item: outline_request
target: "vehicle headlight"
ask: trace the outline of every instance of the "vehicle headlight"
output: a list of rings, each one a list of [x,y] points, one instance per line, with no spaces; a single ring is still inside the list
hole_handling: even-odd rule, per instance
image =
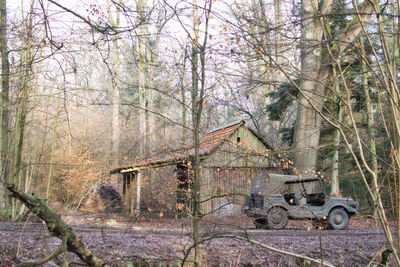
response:
[[[355,209],[357,209],[358,205],[358,203],[357,202],[353,200],[349,200],[349,206]]]

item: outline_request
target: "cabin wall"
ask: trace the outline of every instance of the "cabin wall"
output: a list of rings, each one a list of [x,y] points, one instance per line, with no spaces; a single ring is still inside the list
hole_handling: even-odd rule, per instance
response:
[[[121,190],[122,194],[122,199],[125,213],[133,215],[134,213],[135,205],[136,185],[135,181],[137,176],[136,172],[131,172],[129,173],[124,173],[122,177],[122,186]]]
[[[141,210],[149,211],[166,214],[175,210],[176,206],[177,193],[176,192],[178,184],[177,180],[176,167],[175,165],[167,166],[143,170],[141,170],[142,176],[141,199]]]
[[[244,203],[245,197],[250,191],[252,178],[260,174],[267,172],[273,172],[274,168],[271,167],[271,162],[267,156],[269,152],[263,143],[244,126],[240,126],[232,135],[229,140],[227,140],[213,153],[204,159],[201,165],[201,200],[212,199],[201,204],[201,209],[203,213],[211,213],[216,216],[237,215],[241,213],[241,208]]]
[[[268,158],[269,152],[263,143],[244,126],[241,126],[233,133],[231,137],[218,147],[218,149],[206,158],[202,163],[206,166],[211,166],[218,167],[222,166],[227,167],[266,167],[270,166],[270,161]]]
[[[253,177],[266,172],[276,172],[276,169],[271,167],[271,161],[268,159],[269,151],[266,147],[255,135],[244,126],[240,126],[232,135],[231,137],[218,147],[218,149],[204,159],[200,166],[201,171],[200,194],[201,200],[208,200],[201,204],[201,209],[202,213],[220,216],[237,215],[241,213],[241,208],[245,200],[245,196],[249,194]],[[145,170],[141,170],[142,183],[141,190],[141,211],[147,210],[153,212],[162,212],[166,214],[170,212],[176,212],[179,205],[184,202],[184,198],[180,199],[182,194],[179,191],[179,183],[183,181],[184,177],[182,172],[177,170],[177,165],[171,165]]]
[[[245,201],[246,196],[249,194],[251,187],[251,182],[254,177],[266,172],[271,172],[274,168],[250,168],[228,167],[207,167],[202,165],[201,201],[211,199],[201,204],[201,209],[202,213],[206,213],[215,216],[224,216],[241,215],[241,209]]]

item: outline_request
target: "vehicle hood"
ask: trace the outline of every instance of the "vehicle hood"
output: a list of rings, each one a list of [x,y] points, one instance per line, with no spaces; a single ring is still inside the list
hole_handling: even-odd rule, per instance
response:
[[[326,200],[337,203],[342,203],[347,205],[355,209],[359,208],[358,207],[358,205],[357,201],[353,200],[352,198],[348,198],[338,197],[327,196],[326,199]]]
[[[347,201],[345,202],[350,201],[355,201],[351,198],[336,197],[330,196],[328,196],[326,197],[334,201]]]

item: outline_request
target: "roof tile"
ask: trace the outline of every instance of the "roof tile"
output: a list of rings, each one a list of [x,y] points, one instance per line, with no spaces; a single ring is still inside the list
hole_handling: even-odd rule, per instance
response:
[[[210,153],[221,144],[237,129],[244,124],[244,121],[239,121],[235,124],[230,124],[225,127],[221,127],[216,130],[209,132],[204,136],[200,142],[200,154],[203,155]],[[114,173],[119,172],[125,169],[135,168],[144,168],[153,166],[164,165],[172,164],[180,160],[183,160],[190,156],[194,156],[194,148],[188,149],[190,150],[184,149],[169,153],[169,155],[163,158],[152,158],[141,161],[138,161],[129,166],[120,167],[112,170],[111,169],[110,173]]]

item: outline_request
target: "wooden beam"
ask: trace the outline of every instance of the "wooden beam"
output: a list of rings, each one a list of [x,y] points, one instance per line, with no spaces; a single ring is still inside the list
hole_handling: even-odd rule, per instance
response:
[[[144,163],[140,163],[136,165],[134,165],[123,167],[118,168],[110,171],[111,174],[118,173],[125,173],[134,172],[146,169],[156,168],[161,167],[177,164],[189,161],[191,161],[190,157],[185,156],[185,157],[169,159],[167,160],[162,160]],[[201,154],[201,159],[203,159],[208,155],[211,153],[206,153],[202,155]]]
[[[121,170],[120,173],[126,173],[138,171],[140,168],[136,168],[138,167],[134,168],[130,168]]]

